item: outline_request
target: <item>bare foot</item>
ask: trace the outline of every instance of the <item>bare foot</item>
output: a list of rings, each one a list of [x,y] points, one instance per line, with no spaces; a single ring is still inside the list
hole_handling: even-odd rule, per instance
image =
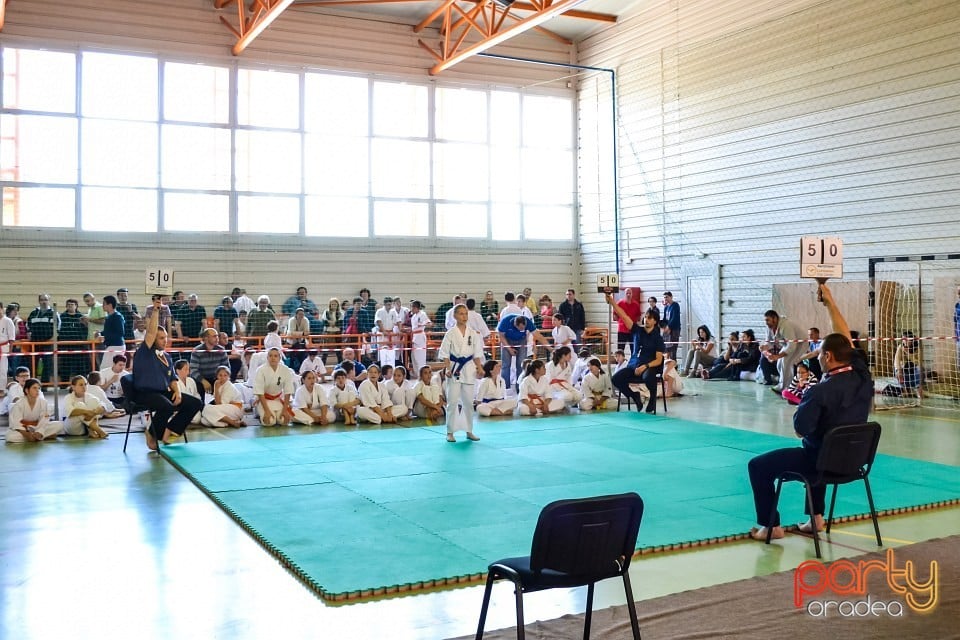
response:
[[[173,443],[177,441],[181,436],[175,433],[168,429],[166,429],[163,435],[162,441],[164,445],[168,445]]]
[[[108,437],[106,432],[95,422],[93,422],[87,426],[88,433],[88,437],[92,439],[104,439]]]
[[[472,441],[478,441],[481,439],[472,432],[468,432],[467,434],[467,438]]]
[[[761,527],[757,528],[755,527],[750,530],[750,536],[755,540],[766,542],[767,532],[767,527]],[[780,526],[776,526],[772,528],[771,539],[780,539],[785,537],[784,529]]]
[[[152,451],[158,451],[158,443],[148,427],[145,432],[146,441],[148,448]]]
[[[819,514],[817,514],[814,519],[816,523],[818,533],[825,530],[825,522],[823,516]],[[798,525],[798,530],[803,533],[812,533],[813,531],[810,520],[805,522]]]
[[[453,434],[447,434],[446,438],[447,442],[456,442],[456,440]]]

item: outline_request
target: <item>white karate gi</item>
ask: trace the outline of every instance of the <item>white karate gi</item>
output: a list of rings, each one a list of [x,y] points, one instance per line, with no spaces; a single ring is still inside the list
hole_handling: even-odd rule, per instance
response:
[[[312,391],[308,390],[306,385],[300,387],[296,392],[293,399],[292,406],[294,409],[294,416],[293,421],[302,424],[309,425],[314,424],[314,419],[302,409],[308,409],[317,414],[322,414],[321,407],[328,406],[328,399],[326,395],[319,384],[314,384]]]
[[[335,414],[335,419],[343,418],[343,413],[342,409],[337,409],[335,405],[340,405],[347,404],[358,397],[355,386],[348,380],[342,390],[335,384],[329,393],[328,400],[328,404],[333,410]]]
[[[392,379],[381,383],[387,390],[394,405],[402,405],[406,406],[412,412],[417,397],[413,387],[409,386],[406,380],[402,385],[397,385]]]
[[[225,416],[236,420],[243,420],[244,414],[243,408],[233,403],[243,403],[241,394],[234,384],[228,382],[219,387],[219,402],[215,404],[208,404],[203,407],[201,413],[201,424],[210,427],[222,427],[226,424],[220,422]],[[217,394],[216,386],[214,392],[214,399]]]
[[[480,416],[488,417],[494,409],[498,409],[502,412],[512,414],[516,408],[518,403],[516,399],[506,399],[506,387],[503,379],[500,375],[495,378],[491,377],[484,377],[477,386],[476,399],[478,401],[477,412]]]
[[[568,363],[564,364],[556,365],[551,361],[546,364],[546,377],[549,381],[550,385],[550,395],[562,401],[565,406],[573,406],[579,403],[582,398],[581,393],[572,385],[571,380],[573,370],[573,366]]]
[[[87,385],[87,393],[97,398],[107,413],[112,413],[117,409],[114,405],[107,397],[103,389],[96,385]]]
[[[286,419],[283,415],[283,397],[294,393],[294,372],[284,365],[279,363],[275,370],[268,364],[258,368],[253,386],[253,392],[258,399],[255,403],[257,414],[263,426],[272,426],[278,423],[286,423]],[[264,411],[258,397],[263,397],[266,401],[268,409]]]
[[[564,407],[564,401],[550,397],[550,385],[547,375],[542,375],[538,381],[534,376],[530,375],[525,377],[520,385],[518,395],[519,400],[526,400],[535,395],[540,397],[549,412],[553,412],[558,411]],[[519,412],[521,416],[527,416],[531,415],[530,407],[522,402],[519,402]],[[536,414],[541,416],[542,412],[538,409]]]
[[[447,433],[452,434],[457,430],[456,426],[458,415],[457,409],[458,403],[462,408],[464,421],[462,428],[471,434],[473,430],[473,408],[474,388],[477,372],[476,361],[483,361],[483,345],[480,334],[467,326],[463,333],[455,326],[446,332],[438,352],[437,361],[450,360],[447,367],[447,383],[446,394],[447,402],[446,415]],[[466,358],[471,360],[461,365],[455,362],[453,358]],[[459,375],[454,374],[459,368]]]
[[[427,385],[419,380],[412,391],[415,401],[413,411],[419,418],[427,418],[427,407],[418,399],[421,395],[427,400],[435,404],[439,403],[442,396],[442,389],[439,383],[431,381],[431,384]]]
[[[564,346],[571,346],[576,340],[576,333],[566,325],[561,325],[553,328],[552,335],[555,347]]]
[[[0,389],[5,388],[8,380],[8,355],[11,351],[12,346],[12,342],[16,340],[16,327],[12,319],[9,318],[0,311]]]
[[[201,411],[199,411],[191,418],[190,422],[193,424],[200,424],[201,422],[202,404],[204,399],[197,388],[196,381],[191,377],[187,377],[185,381],[178,378],[178,382],[181,393],[198,399],[201,403]]]
[[[602,371],[599,377],[595,376],[592,372],[588,372],[583,379],[581,389],[583,397],[579,404],[580,410],[589,411],[595,409],[600,409],[613,408],[613,394],[611,377]],[[604,397],[606,400],[599,400]]]
[[[299,371],[301,378],[308,371],[314,371],[319,381],[323,379],[327,374],[327,369],[321,357],[317,356],[312,359],[308,357],[302,361]]]
[[[423,310],[415,314],[411,313],[410,319],[411,327],[411,339],[412,351],[411,358],[414,377],[419,377],[419,372],[422,367],[426,365],[427,351],[427,338],[425,334],[425,328],[430,322],[429,318]]]
[[[83,398],[78,398],[75,393],[70,392],[65,401],[64,420],[64,431],[69,435],[84,435],[88,432],[86,426],[94,420],[86,418],[80,416],[70,417],[70,414],[77,408],[81,409],[94,410],[102,406],[98,399],[89,393],[86,393]],[[17,404],[24,401],[22,399]]]
[[[6,443],[11,444],[29,442],[18,429],[31,430],[41,434],[44,439],[61,433],[63,429],[62,423],[57,421],[50,421],[47,401],[40,395],[32,408],[27,398],[22,398],[11,407],[10,414],[9,427],[6,433]],[[29,426],[22,424],[26,422],[36,422],[36,426]]]
[[[407,405],[394,405],[385,386],[381,384],[376,384],[368,378],[360,384],[358,391],[361,402],[357,409],[356,416],[373,424],[381,424],[382,418],[371,408],[378,407],[383,410],[388,411],[398,418],[408,413]]]

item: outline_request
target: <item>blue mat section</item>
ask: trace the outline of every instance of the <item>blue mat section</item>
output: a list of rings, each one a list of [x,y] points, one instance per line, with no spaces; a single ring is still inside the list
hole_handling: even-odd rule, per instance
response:
[[[324,598],[340,599],[447,583],[485,572],[488,563],[498,558],[528,553],[535,521],[542,507],[553,500],[634,491],[643,497],[646,507],[638,544],[640,548],[671,548],[686,543],[725,539],[743,534],[754,524],[753,502],[746,473],[747,460],[759,453],[799,444],[796,439],[635,413],[600,414],[482,422],[479,442],[445,443],[443,427],[356,430],[337,433],[180,444],[162,448],[162,453]],[[878,510],[895,510],[960,499],[960,475],[958,468],[880,455],[871,476]],[[860,515],[869,512],[862,484],[840,488],[836,517]],[[780,503],[785,523],[802,519],[803,495],[800,483],[787,483]]]

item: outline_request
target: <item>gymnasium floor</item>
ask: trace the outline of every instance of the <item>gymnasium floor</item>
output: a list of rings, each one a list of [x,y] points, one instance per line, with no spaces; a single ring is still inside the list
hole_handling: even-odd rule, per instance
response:
[[[32,446],[0,446],[0,566],[3,588],[0,592],[0,637],[94,639],[133,638],[296,638],[367,639],[446,638],[474,633],[483,585],[333,607],[318,600],[190,482],[166,462],[145,450],[142,433],[133,435],[126,455],[122,454],[123,435],[113,435],[105,442],[72,439]],[[790,534],[770,547],[746,541],[704,549],[640,557],[631,567],[638,599],[789,569],[814,556],[810,539]],[[670,400],[670,416],[788,435],[792,410],[765,387],[751,383],[689,381],[685,398]],[[879,412],[875,417],[884,427],[881,452],[960,466],[960,411],[912,410]],[[882,519],[881,531],[890,547],[960,532],[960,506]],[[528,594],[525,603],[528,621],[583,611],[585,594],[581,589]],[[825,548],[826,559],[854,555],[874,549],[870,521],[838,526]],[[240,430],[191,429],[190,440],[260,437],[325,430],[299,428],[264,431],[253,427]],[[487,628],[513,625],[512,589],[503,583],[495,590]],[[615,580],[598,586],[596,608],[622,603],[622,588]],[[801,517],[799,505],[782,510],[788,522]]]

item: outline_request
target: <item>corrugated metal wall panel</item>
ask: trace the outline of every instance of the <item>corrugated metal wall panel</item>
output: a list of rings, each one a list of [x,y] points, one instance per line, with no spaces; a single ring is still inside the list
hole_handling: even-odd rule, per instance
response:
[[[868,258],[875,256],[944,253],[960,246],[960,70],[960,4],[947,0],[832,1],[813,3],[674,2],[651,5],[579,45],[582,63],[618,69],[621,222],[633,251],[622,253],[623,282],[679,290],[686,276],[720,266],[722,331],[762,326],[762,311],[771,305],[773,284],[799,281],[798,238],[802,235],[840,235],[845,241],[845,280],[866,280]],[[585,285],[588,273],[611,270],[614,260],[612,231],[584,235],[581,248]],[[581,110],[603,108],[589,91],[580,97]],[[596,170],[581,161],[582,182]],[[654,31],[639,29],[641,24],[658,26]]]

